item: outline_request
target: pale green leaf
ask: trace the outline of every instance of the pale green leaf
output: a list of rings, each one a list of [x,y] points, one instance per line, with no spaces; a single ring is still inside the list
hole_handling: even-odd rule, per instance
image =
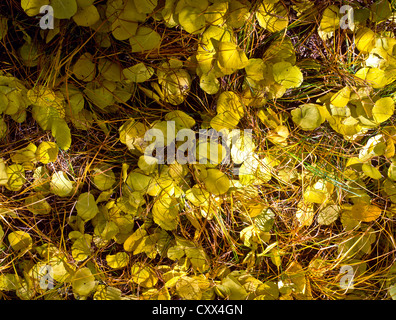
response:
[[[71,133],[69,128],[65,120],[60,118],[52,120],[51,131],[53,136],[56,140],[57,145],[63,150],[67,150],[70,148],[71,144]]]
[[[10,244],[10,245],[14,251],[26,251],[31,249],[32,248],[32,244],[33,242],[31,236],[27,233],[23,231],[13,231],[15,232],[11,232],[8,236],[8,240]]]
[[[76,0],[50,0],[50,4],[53,8],[54,13],[54,17],[58,19],[69,19],[77,13],[77,9],[78,9],[77,5]]]
[[[129,41],[131,46],[132,52],[142,52],[152,50],[159,47],[161,42],[161,36],[154,30],[150,28],[142,26],[140,26],[137,30],[135,35],[129,38]]]
[[[186,6],[179,12],[178,17],[180,24],[188,33],[195,34],[202,32],[206,22],[204,13],[198,8],[189,6]]]
[[[77,25],[84,27],[92,26],[93,25],[97,22],[99,21],[100,17],[99,13],[97,9],[94,5],[91,5],[86,7],[78,9],[77,13],[73,16],[73,19]]]
[[[300,87],[303,81],[303,75],[301,71],[297,66],[293,66],[290,62],[278,62],[273,65],[273,72],[274,80],[278,83],[286,88],[286,89]]]
[[[89,295],[95,289],[96,283],[95,278],[92,273],[90,269],[86,267],[83,267],[76,271],[73,277],[71,282],[73,291],[74,294],[80,297],[85,297]]]
[[[25,170],[23,166],[18,164],[13,164],[11,165],[6,167],[6,173],[8,177],[8,181],[6,185],[5,186],[8,190],[12,191],[16,191],[20,190],[26,181],[25,174]]]
[[[84,53],[77,61],[74,65],[72,70],[76,77],[80,80],[90,82],[88,81],[92,81],[95,78],[96,74],[96,67],[94,61],[93,63],[93,58],[92,54],[88,53]]]
[[[293,122],[300,126],[304,130],[313,130],[317,128],[322,124],[324,120],[319,110],[318,105],[310,103],[309,104],[305,104],[291,111],[292,118]]]
[[[135,65],[128,68],[123,69],[123,74],[125,78],[133,82],[139,83],[147,81],[154,73],[154,69],[151,67],[146,66],[144,63],[139,63]]]
[[[87,192],[80,194],[76,205],[77,215],[83,219],[85,221],[87,221],[93,219],[99,211],[98,207],[95,201],[95,199],[93,195]]]

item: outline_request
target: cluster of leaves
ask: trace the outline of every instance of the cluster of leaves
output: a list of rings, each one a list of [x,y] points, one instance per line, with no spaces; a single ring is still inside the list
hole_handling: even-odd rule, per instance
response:
[[[19,48],[12,54],[18,63],[14,71],[4,62],[0,76],[0,170],[0,296],[24,299],[257,299],[395,298],[394,219],[396,199],[396,131],[393,124],[396,45],[395,35],[385,27],[392,22],[395,14],[388,0],[377,1],[366,7],[354,4],[355,20],[348,30],[340,31],[342,16],[338,5],[328,4],[322,8],[307,0],[295,1],[290,6],[279,0],[264,0],[253,3],[243,0],[147,0],[21,0],[20,17],[34,18],[46,4],[54,8],[54,29],[30,32],[32,26],[0,13],[0,42],[7,48],[9,33],[19,29],[23,35]],[[300,61],[296,40],[309,24],[326,49],[340,39],[353,38],[351,69],[342,81],[317,92],[327,73],[312,62]],[[341,266],[352,266],[355,286],[346,289],[342,284]],[[63,48],[63,42],[75,43],[65,31],[69,29],[82,34],[78,47]],[[187,163],[177,162],[173,150],[189,150]],[[15,131],[32,124],[37,128],[21,138]],[[180,139],[178,135],[187,132],[199,140],[196,144]],[[54,58],[46,50],[55,43],[59,49]],[[26,69],[26,80],[15,75]],[[175,47],[169,54],[164,48]]]

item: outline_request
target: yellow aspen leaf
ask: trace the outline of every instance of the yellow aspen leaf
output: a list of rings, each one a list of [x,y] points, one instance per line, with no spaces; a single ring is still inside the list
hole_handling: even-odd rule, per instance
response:
[[[234,70],[242,69],[246,67],[249,61],[244,51],[238,48],[237,44],[230,42],[224,42],[220,41],[218,45],[217,53],[217,57],[219,64],[222,68]]]
[[[32,244],[33,242],[31,236],[27,233],[23,231],[13,231],[15,232],[11,232],[8,236],[8,240],[10,244],[10,245],[14,251],[23,251],[28,250],[32,248]]]
[[[362,202],[358,202],[352,206],[352,208],[350,212],[350,216],[355,219],[364,222],[370,222],[375,220],[381,216],[382,210],[378,207],[374,205],[369,204]]]
[[[72,279],[72,285],[73,293],[78,296],[81,297],[85,297],[89,295],[95,288],[96,287],[96,283],[95,278],[90,269],[86,267],[80,268],[82,269],[77,270]]]

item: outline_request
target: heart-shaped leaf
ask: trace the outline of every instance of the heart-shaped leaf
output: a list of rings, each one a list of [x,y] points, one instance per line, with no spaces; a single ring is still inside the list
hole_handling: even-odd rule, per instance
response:
[[[72,279],[72,285],[73,293],[78,296],[81,297],[85,297],[89,295],[95,289],[96,283],[95,278],[92,273],[90,269],[86,267],[83,267],[76,271]]]
[[[324,120],[319,110],[319,106],[315,104],[309,103],[310,104],[305,104],[291,111],[292,118],[293,122],[294,122],[304,130],[313,130],[317,128],[322,124]]]
[[[127,266],[129,262],[129,257],[127,253],[125,252],[119,252],[113,255],[110,254],[106,256],[106,260],[108,265],[112,268],[114,269],[118,269],[123,268]]]
[[[96,204],[94,196],[91,194],[86,192],[80,194],[76,205],[77,215],[82,218],[85,222],[86,221],[93,219],[99,211],[97,204]]]
[[[76,0],[50,0],[50,5],[52,6],[54,14],[54,17],[58,19],[69,19],[76,14],[78,9]]]

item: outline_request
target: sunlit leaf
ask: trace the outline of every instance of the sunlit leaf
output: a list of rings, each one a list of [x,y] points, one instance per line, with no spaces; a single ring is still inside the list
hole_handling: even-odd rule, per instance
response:
[[[92,236],[88,234],[80,235],[82,234],[78,235],[73,244],[71,250],[72,248],[72,254],[73,258],[77,261],[83,261],[88,258],[91,253],[91,248]],[[70,235],[72,232],[68,235],[70,239]]]
[[[104,191],[109,189],[113,187],[113,186],[116,182],[116,178],[114,173],[111,168],[111,167],[104,165],[97,165],[99,166],[95,166],[91,173],[93,178],[93,181],[95,185],[99,190]]]
[[[198,8],[196,7],[186,6],[179,12],[178,17],[180,24],[188,33],[195,34],[202,32],[204,30],[202,30],[206,23],[205,16],[203,12]]]
[[[217,114],[215,117],[211,118],[210,122],[210,126],[214,129],[219,132],[223,129],[231,129],[235,128],[238,124],[240,120],[240,116],[230,111],[225,111],[225,112]]]
[[[167,194],[163,194],[158,197],[153,206],[152,212],[154,220],[159,226],[165,230],[173,230],[177,227],[178,221],[179,207],[177,202],[175,198],[171,196],[165,195]]]
[[[165,115],[165,120],[170,121],[175,121],[175,126],[176,124],[177,129],[182,128],[190,128],[194,126],[196,122],[193,118],[184,112],[180,110],[175,110],[170,112]]]
[[[90,193],[86,192],[85,193],[81,193],[78,198],[78,200],[76,204],[77,215],[83,219],[85,221],[90,220],[95,217],[99,210],[95,201],[95,200],[94,196]]]
[[[65,197],[70,196],[74,189],[74,185],[75,183],[68,179],[66,175],[63,171],[57,171],[52,175],[50,185],[50,189],[52,193],[60,197]]]
[[[6,175],[8,176],[8,180],[5,186],[8,190],[12,191],[16,191],[20,190],[26,181],[25,174],[25,170],[23,166],[18,164],[13,164],[11,165],[6,167]]]
[[[235,70],[241,69],[245,68],[248,63],[248,59],[245,53],[239,48],[238,48],[237,44],[230,42],[219,42],[217,52],[217,58],[220,66],[226,69]]]
[[[155,286],[158,281],[158,279],[154,271],[153,270],[150,266],[144,266],[144,265],[140,263],[136,263],[131,267],[130,271],[131,275],[131,280],[135,283],[146,288],[150,288]]]
[[[374,47],[375,45],[375,33],[370,29],[366,27],[362,27],[364,28],[359,28],[356,34],[356,38],[355,43],[357,48],[360,52],[367,53],[371,51]]]
[[[37,162],[36,158],[36,154],[37,148],[33,143],[29,143],[27,147],[17,150],[12,154],[11,155],[11,159],[14,163],[18,163],[23,164],[26,170],[32,169],[30,163],[35,163]]]
[[[113,220],[101,219],[96,225],[94,231],[94,233],[100,237],[105,240],[110,240],[118,234],[120,230],[118,226]]]
[[[266,29],[271,32],[276,32],[280,31],[284,29],[288,26],[288,18],[287,11],[285,7],[282,2],[272,3],[268,3],[267,4],[265,0],[260,6],[256,13],[256,17],[260,26]]]
[[[291,111],[292,118],[294,122],[298,125],[304,130],[313,130],[317,128],[322,124],[324,120],[316,104],[308,103],[310,104],[305,104]]]
[[[251,225],[241,230],[240,234],[240,238],[245,246],[249,247],[254,249],[258,245],[269,241],[271,236],[268,232],[266,232],[259,230],[255,225]]]
[[[152,176],[148,176],[138,172],[131,172],[128,176],[126,182],[134,191],[142,192],[146,192],[153,178]]]
[[[246,290],[241,284],[235,276],[231,274],[229,274],[224,278],[222,279],[221,284],[216,286],[216,289],[220,291],[224,297],[228,297],[229,300],[243,300],[245,299],[247,295],[247,291]]]
[[[269,208],[265,206],[264,206],[260,213],[254,217],[254,218],[253,222],[256,228],[262,232],[269,232],[272,228],[274,224],[275,219],[275,215],[273,211]],[[249,216],[253,217],[251,211]]]
[[[365,163],[362,165],[362,169],[365,174],[373,179],[377,180],[382,178],[382,175],[378,169],[374,167],[371,164]]]
[[[65,120],[60,118],[52,120],[51,131],[53,136],[56,140],[57,145],[62,149],[64,150],[68,150],[70,148],[71,144],[71,133],[69,128]]]
[[[253,140],[251,135],[245,134],[238,136],[238,138],[234,141],[233,141],[231,149],[231,157],[234,163],[238,164],[242,163],[246,159],[251,156],[256,146]],[[230,138],[232,139],[232,135]]]
[[[290,280],[293,284],[293,288],[296,293],[300,293],[304,295],[310,294],[309,293],[309,291],[308,282],[305,275],[305,271],[301,265],[297,262],[293,261],[289,266],[285,272],[285,274]]]
[[[346,259],[350,258],[354,258],[359,259],[362,255],[367,254],[371,251],[371,245],[375,240],[376,237],[374,233],[368,233],[366,234],[357,234],[350,237],[345,241],[342,242],[338,247],[338,251],[339,255]]]
[[[350,99],[350,97],[351,91],[349,87],[344,87],[333,95],[330,100],[331,104],[335,106],[340,108],[345,107],[348,103]]]
[[[57,160],[58,154],[58,147],[56,143],[49,141],[44,141],[37,147],[36,154],[37,161],[38,161],[44,164],[47,164],[51,162],[55,162]]]
[[[223,91],[219,96],[217,100],[217,112],[220,114],[225,112],[228,111],[235,115],[236,118],[242,118],[244,114],[244,109],[241,100],[235,92],[231,91]]]
[[[21,0],[21,5],[22,9],[26,12],[27,15],[32,16],[38,15],[40,12],[40,8],[45,5],[49,5],[50,1],[48,0]]]
[[[303,81],[303,75],[299,67],[295,66],[288,62],[279,62],[273,65],[273,72],[274,80],[278,83],[285,87],[286,89],[299,87]]]
[[[220,83],[219,81],[213,73],[209,73],[211,74],[204,74],[200,76],[200,86],[202,90],[209,94],[213,94],[217,93],[220,88]]]
[[[138,229],[126,239],[123,245],[125,251],[129,252],[133,252],[137,247],[139,244],[147,234],[147,233],[144,229],[140,228]]]
[[[77,9],[78,9],[77,5],[76,0],[50,0],[50,4],[53,8],[54,13],[54,17],[58,19],[69,19],[77,13]]]
[[[329,225],[335,221],[336,221],[339,215],[340,210],[339,206],[335,205],[330,205],[328,206],[327,206],[320,211],[318,215],[317,220],[320,225]]]
[[[32,248],[32,244],[33,242],[31,236],[27,233],[23,231],[15,231],[8,234],[8,240],[10,244],[10,245],[14,251],[26,251],[31,249]]]
[[[122,293],[120,289],[114,287],[102,285],[97,285],[95,293],[93,297],[94,300],[121,300],[121,297]]]
[[[179,296],[183,299],[186,300],[200,300],[202,296],[198,281],[197,280],[187,276],[182,276],[177,280],[176,285],[176,291]]]
[[[359,203],[354,204],[350,213],[351,217],[352,217],[357,220],[365,222],[370,222],[375,220],[381,216],[382,210],[378,207],[374,205],[368,204],[361,202],[357,202]]]
[[[222,173],[220,170],[214,169],[208,169],[207,171],[207,175],[204,180],[204,183],[206,188],[209,192],[214,194],[216,195],[220,195],[226,193],[230,187],[230,181],[226,174]]]
[[[265,159],[259,159],[256,154],[251,153],[244,161],[239,169],[239,178],[240,182],[244,185],[253,184],[261,184],[270,180],[272,176],[271,173],[271,168]]]
[[[386,98],[381,98],[375,102],[372,112],[374,119],[377,123],[381,123],[389,119],[393,114],[395,110],[395,105],[394,100],[390,97],[384,97]]]
[[[242,2],[235,0],[229,2],[229,8],[227,17],[226,21],[228,25],[234,28],[239,28],[243,26],[245,24],[249,17],[250,10],[249,3]]]
[[[205,252],[202,247],[197,247],[193,246],[195,247],[188,247],[184,248],[186,256],[188,257],[191,262],[192,266],[201,272],[206,272],[209,267],[209,262],[208,257],[207,257]]]
[[[96,284],[95,278],[92,273],[90,269],[86,267],[83,267],[76,271],[72,279],[72,285],[73,293],[76,295],[80,297],[85,297],[91,294],[95,288]]]
[[[8,181],[9,178],[8,177],[7,168],[5,163],[3,159],[1,157],[0,159],[0,186],[6,185]]]
[[[224,146],[213,139],[210,139],[210,141],[202,141],[197,144],[197,159],[200,164],[206,164],[207,166],[212,165],[210,166],[215,166],[221,163],[225,158],[227,154],[227,150]]]
[[[355,76],[359,78],[368,82],[374,89],[378,89],[384,87],[387,83],[388,79],[386,78],[385,71],[377,68],[361,68],[356,72]]]
[[[329,38],[333,36],[335,30],[339,28],[340,22],[340,16],[339,9],[340,8],[335,5],[330,5],[324,10],[320,24],[319,30],[319,35],[323,40],[327,40]]]
[[[5,291],[14,291],[16,290],[17,282],[17,276],[16,274],[8,273],[1,273],[0,276],[0,290]]]
[[[308,198],[308,200],[304,199],[306,201],[301,201],[297,204],[296,217],[296,218],[301,226],[309,226],[312,224],[314,215],[315,214],[313,206],[313,204],[314,203],[307,201],[312,199]]]
[[[129,261],[129,257],[127,253],[123,252],[119,252],[113,255],[110,254],[106,256],[106,260],[108,265],[112,268],[114,269],[118,269],[123,268],[128,265]]]
[[[229,7],[229,3],[227,2],[218,2],[213,4],[208,7],[205,13],[205,17],[206,21],[214,25],[221,25],[224,23],[224,19]]]

